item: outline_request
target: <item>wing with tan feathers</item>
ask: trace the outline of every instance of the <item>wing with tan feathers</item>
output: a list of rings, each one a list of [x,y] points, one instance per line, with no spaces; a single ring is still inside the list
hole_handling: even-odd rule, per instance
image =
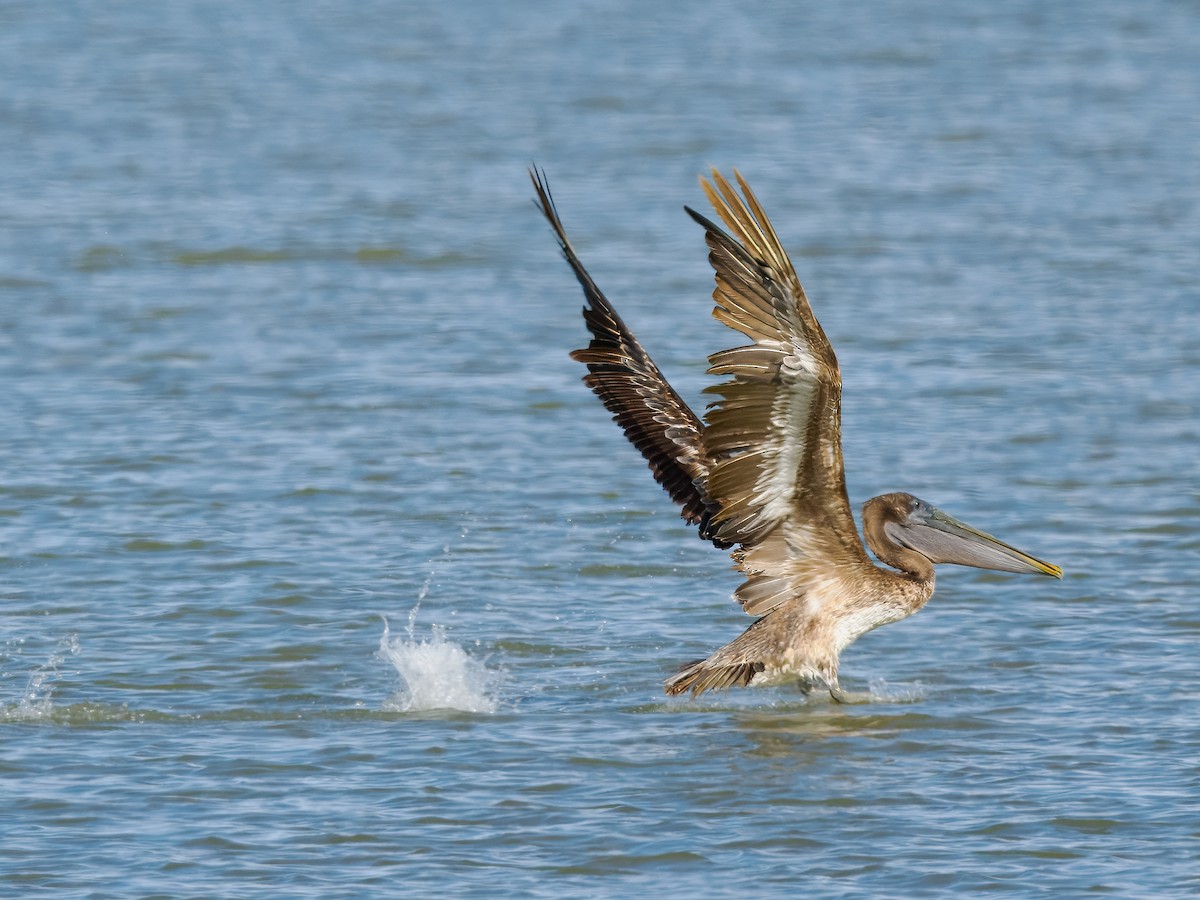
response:
[[[584,379],[647,461],[654,477],[682,508],[681,515],[689,524],[699,524],[701,537],[710,541],[709,520],[716,507],[710,503],[703,489],[710,464],[703,445],[701,420],[673,389],[584,268],[567,238],[543,174],[531,169],[530,176],[538,196],[538,206],[554,230],[561,249],[583,289],[587,303],[582,312],[592,338],[587,348],[572,352],[572,358],[587,365],[589,373]],[[727,548],[731,543],[714,540],[718,547]]]
[[[760,614],[821,581],[837,580],[868,561],[853,521],[845,487],[840,435],[841,380],[836,357],[811,308],[792,265],[763,210],[744,180],[735,172],[741,195],[714,169],[711,182],[701,179],[708,198],[733,236],[691,209],[686,211],[704,227],[716,280],[714,317],[750,338],[750,344],[711,354],[709,373],[728,377],[705,391],[719,396],[705,416],[704,450],[712,461],[705,489],[716,508],[710,527],[715,538],[742,545],[733,558],[749,577],[736,594],[747,613]]]

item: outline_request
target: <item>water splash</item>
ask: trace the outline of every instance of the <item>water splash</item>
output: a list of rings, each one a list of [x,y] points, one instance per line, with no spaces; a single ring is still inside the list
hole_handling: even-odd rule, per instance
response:
[[[871,678],[869,682],[869,689],[870,697],[874,702],[893,703],[902,704],[919,702],[926,699],[927,691],[924,685],[919,682],[905,684],[891,683],[881,678]]]
[[[55,709],[52,702],[54,687],[61,676],[61,667],[68,657],[77,654],[80,648],[76,633],[72,633],[59,641],[46,661],[32,669],[19,702],[14,705],[0,708],[0,717],[7,721],[45,721],[53,716]]]
[[[481,713],[493,713],[497,706],[496,693],[499,683],[498,674],[467,654],[463,647],[447,639],[444,626],[433,625],[429,639],[416,637],[415,628],[417,611],[428,587],[428,581],[409,615],[406,634],[392,636],[386,616],[378,654],[395,668],[404,683],[403,688],[384,701],[383,710],[404,712],[442,709]]]

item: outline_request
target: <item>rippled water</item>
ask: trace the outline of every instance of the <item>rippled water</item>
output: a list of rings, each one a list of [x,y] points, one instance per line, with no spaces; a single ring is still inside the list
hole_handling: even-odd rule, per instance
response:
[[[108,5],[7,4],[0,12],[0,435],[0,789],[0,884],[6,894],[289,896],[445,893],[466,896],[1017,894],[1193,896],[1200,888],[1200,620],[1194,562],[1200,546],[1200,293],[1197,289],[1200,13],[1189,3],[688,4],[687,10],[603,0],[592,4]],[[704,202],[694,179],[710,165],[741,168],[767,205],[843,363],[847,473],[852,501],[903,488],[1065,567],[1064,583],[948,569],[926,611],[865,637],[843,656],[843,685],[867,702],[843,707],[781,688],[668,701],[661,679],[744,628],[727,559],[691,536],[565,356],[583,341],[578,291],[533,207],[524,168],[533,159],[548,169],[564,219],[589,267],[684,395],[699,403],[704,354],[731,341],[710,318],[702,236],[679,208]]]

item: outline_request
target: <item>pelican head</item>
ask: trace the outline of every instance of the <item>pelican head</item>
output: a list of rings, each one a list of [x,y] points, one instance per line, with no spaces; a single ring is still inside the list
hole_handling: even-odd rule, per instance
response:
[[[1042,574],[1062,579],[1062,568],[1038,559],[1001,541],[993,536],[957,520],[926,502],[908,493],[894,493],[873,498],[864,505],[863,514],[864,530],[872,550],[886,563],[904,556],[904,551],[916,552],[933,564],[954,564],[1022,574]],[[899,562],[899,568],[910,568]]]

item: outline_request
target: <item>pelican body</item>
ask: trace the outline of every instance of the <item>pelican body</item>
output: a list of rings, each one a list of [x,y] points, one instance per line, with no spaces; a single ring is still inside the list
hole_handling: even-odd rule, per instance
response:
[[[934,592],[934,564],[953,564],[1062,578],[1062,570],[957,520],[908,493],[889,493],[868,500],[861,511],[866,547],[857,532],[846,492],[840,434],[841,376],[834,351],[814,315],[791,262],[753,192],[735,170],[738,190],[716,170],[701,186],[728,232],[689,207],[684,210],[703,228],[715,279],[713,316],[748,339],[748,343],[710,354],[708,373],[725,379],[704,391],[715,396],[701,420],[677,394],[582,265],[566,235],[542,172],[529,171],[540,207],[585,294],[584,320],[592,337],[588,346],[570,354],[589,369],[583,381],[596,393],[701,538],[731,552],[736,568],[746,576],[734,596],[747,614],[760,617],[736,639],[666,680],[668,694],[797,681],[807,690],[822,685],[839,702],[838,655],[863,633],[919,612]]]

